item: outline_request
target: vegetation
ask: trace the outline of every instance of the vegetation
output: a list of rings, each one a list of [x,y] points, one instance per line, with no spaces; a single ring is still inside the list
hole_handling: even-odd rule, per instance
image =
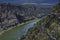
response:
[[[49,11],[51,7],[50,7],[47,5],[46,7],[43,7],[43,5],[41,5],[41,8],[40,5],[33,5],[33,4],[16,5],[16,4],[10,4],[10,3],[2,3],[0,2],[0,28],[1,30],[0,31],[5,30],[11,27],[13,27],[16,26],[18,24],[23,22],[26,22],[26,21],[32,20],[36,18],[39,18],[42,17],[46,15],[46,12],[48,10]],[[39,7],[38,7],[39,6]],[[48,6],[48,7],[47,6]],[[45,11],[44,10],[45,10]],[[48,12],[47,13],[48,13]]]
[[[54,6],[50,14],[49,14],[44,18],[41,20],[39,20],[41,21],[37,23],[33,28],[29,29],[29,30],[26,35],[25,35],[20,39],[23,40],[60,40],[60,17],[59,19],[60,15],[59,17],[60,11],[60,7],[59,9],[60,5],[59,3],[58,5]]]

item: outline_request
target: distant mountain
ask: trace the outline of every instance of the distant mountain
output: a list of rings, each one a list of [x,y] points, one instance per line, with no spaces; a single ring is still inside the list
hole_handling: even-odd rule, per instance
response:
[[[15,3],[19,4],[28,3],[38,3],[36,4],[45,3],[54,4],[58,2],[58,0],[0,0],[0,2],[4,2]]]
[[[52,7],[51,5],[42,5],[30,4],[19,5],[7,3],[0,3],[0,11],[1,9],[0,14],[1,12],[0,20],[0,24],[1,28],[6,29],[12,26],[14,26],[18,24],[19,23],[25,22],[26,21],[31,20],[35,18],[39,18],[44,16],[48,14]]]

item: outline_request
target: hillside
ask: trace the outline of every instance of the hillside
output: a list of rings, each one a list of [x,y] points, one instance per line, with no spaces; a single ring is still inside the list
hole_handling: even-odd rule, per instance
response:
[[[57,5],[53,7],[50,14],[49,14],[44,18],[37,23],[33,28],[29,29],[29,30],[26,35],[21,38],[21,40],[60,40],[60,4],[57,4]]]
[[[0,28],[6,29],[12,26],[14,26],[18,24],[19,23],[25,22],[29,20],[31,20],[35,18],[39,18],[44,16],[48,13],[51,8],[48,4],[46,7],[40,7],[43,5],[38,6],[40,5],[36,6],[38,5],[34,5],[30,4],[31,5],[27,4],[23,5],[19,5],[7,3],[0,3]]]

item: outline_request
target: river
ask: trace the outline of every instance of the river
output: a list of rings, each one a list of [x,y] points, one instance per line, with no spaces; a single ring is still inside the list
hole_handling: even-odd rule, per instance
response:
[[[26,34],[29,28],[33,27],[34,25],[35,24],[39,21],[37,20],[35,21],[33,21],[25,25],[20,28],[18,28],[15,30],[11,30],[7,32],[0,36],[0,40],[19,40],[22,36]]]

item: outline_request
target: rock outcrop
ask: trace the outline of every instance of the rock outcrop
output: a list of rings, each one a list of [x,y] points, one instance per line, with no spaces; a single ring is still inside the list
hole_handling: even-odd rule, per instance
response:
[[[23,5],[18,5],[7,3],[0,3],[0,28],[4,28],[5,29],[18,24],[19,23],[25,22],[26,21],[31,20],[35,18],[39,18],[46,15],[48,13],[51,7],[50,6],[42,7],[44,5],[40,5],[38,8],[38,5],[27,4]],[[47,10],[48,12],[46,12]],[[45,11],[44,12],[44,10],[45,10]]]
[[[21,40],[60,40],[60,15],[59,17],[60,13],[60,4],[56,4],[58,5],[54,6],[52,12],[51,10],[51,14],[48,14],[44,19],[40,20],[41,21],[37,23],[33,28],[29,29],[29,30],[26,35],[21,38]]]

